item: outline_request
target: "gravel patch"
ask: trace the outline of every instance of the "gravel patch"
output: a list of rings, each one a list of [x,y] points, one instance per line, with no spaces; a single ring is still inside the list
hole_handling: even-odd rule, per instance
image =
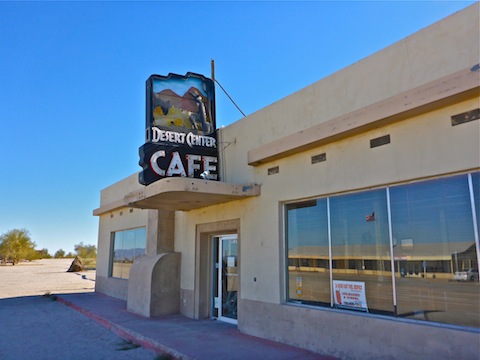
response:
[[[56,294],[93,292],[95,283],[95,271],[72,273],[66,273],[73,259],[48,259],[14,265],[0,266],[0,359],[10,360],[33,359],[76,359],[80,358],[95,359],[155,359],[156,355],[152,352],[122,339],[84,315],[56,301]]]

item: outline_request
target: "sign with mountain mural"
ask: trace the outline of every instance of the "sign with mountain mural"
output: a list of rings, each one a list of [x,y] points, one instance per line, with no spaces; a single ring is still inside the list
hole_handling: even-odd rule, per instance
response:
[[[153,75],[149,77],[146,83],[146,143],[139,148],[140,159],[139,163],[143,170],[139,175],[139,182],[144,185],[148,185],[162,178],[175,176],[201,178],[212,180],[218,180],[218,158],[215,117],[215,101],[214,82],[202,75],[188,72],[185,76],[171,74],[167,76]]]

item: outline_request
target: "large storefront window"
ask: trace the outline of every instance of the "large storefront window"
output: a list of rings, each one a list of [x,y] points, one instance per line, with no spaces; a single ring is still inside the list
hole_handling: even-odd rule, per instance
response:
[[[330,201],[332,252],[332,258],[333,280],[340,281],[353,281],[360,282],[359,286],[363,286],[366,299],[366,308],[371,312],[385,312],[390,313],[394,312],[392,289],[391,262],[386,195],[386,191],[383,189],[347,195],[332,197]]]
[[[480,173],[475,173],[471,175],[472,181],[472,189],[474,196],[474,205],[476,216],[476,220],[477,232],[480,231]]]
[[[111,271],[110,273],[112,277],[128,279],[131,266],[132,266],[135,259],[140,256],[145,255],[146,247],[146,230],[145,226],[140,228],[132,229],[114,232],[112,234],[112,252]]]
[[[478,268],[470,195],[467,175],[401,186],[392,187],[390,191],[394,247],[394,258],[398,275],[397,289],[398,316],[416,318],[447,323],[452,322],[463,325],[479,327],[479,291],[478,280],[461,282],[453,281],[456,273]]]
[[[416,319],[474,327],[480,327],[480,310],[478,268],[478,224],[480,216],[480,173],[469,174],[314,200],[286,206],[287,280],[287,301],[358,310]]]
[[[288,292],[290,300],[297,300],[309,303],[319,303],[330,304],[331,297],[329,283],[330,283],[329,266],[329,253],[327,213],[327,203],[326,199],[320,199],[286,206],[287,207],[288,261]]]

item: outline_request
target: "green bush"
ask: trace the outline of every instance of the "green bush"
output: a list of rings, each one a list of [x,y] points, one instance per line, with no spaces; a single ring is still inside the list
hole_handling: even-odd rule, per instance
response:
[[[84,259],[96,259],[96,246],[94,245],[84,245],[82,241],[81,243],[74,246],[74,248],[76,255],[77,256]]]
[[[74,246],[75,253],[81,260],[84,265],[85,270],[92,270],[96,269],[96,257],[97,255],[96,250],[96,246],[94,245],[86,245],[81,242],[81,243]]]
[[[54,258],[64,258],[65,256],[65,251],[63,249],[60,249],[54,254]]]
[[[10,261],[14,265],[23,260],[32,260],[38,258],[39,254],[35,250],[35,243],[31,239],[28,230],[24,229],[14,229],[5,233],[0,236],[0,257],[5,261]]]

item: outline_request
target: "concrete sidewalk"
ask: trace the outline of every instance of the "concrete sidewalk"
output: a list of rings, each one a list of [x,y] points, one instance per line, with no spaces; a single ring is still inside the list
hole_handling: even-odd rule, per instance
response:
[[[57,300],[73,309],[82,313],[121,337],[159,354],[165,354],[177,359],[222,359],[235,360],[260,359],[264,360],[299,359],[305,360],[312,359],[335,359],[328,356],[324,356],[301,349],[243,334],[237,330],[237,326],[214,320],[193,320],[180,315],[163,316],[150,319],[127,312],[125,301],[120,300],[97,293],[57,294]]]

